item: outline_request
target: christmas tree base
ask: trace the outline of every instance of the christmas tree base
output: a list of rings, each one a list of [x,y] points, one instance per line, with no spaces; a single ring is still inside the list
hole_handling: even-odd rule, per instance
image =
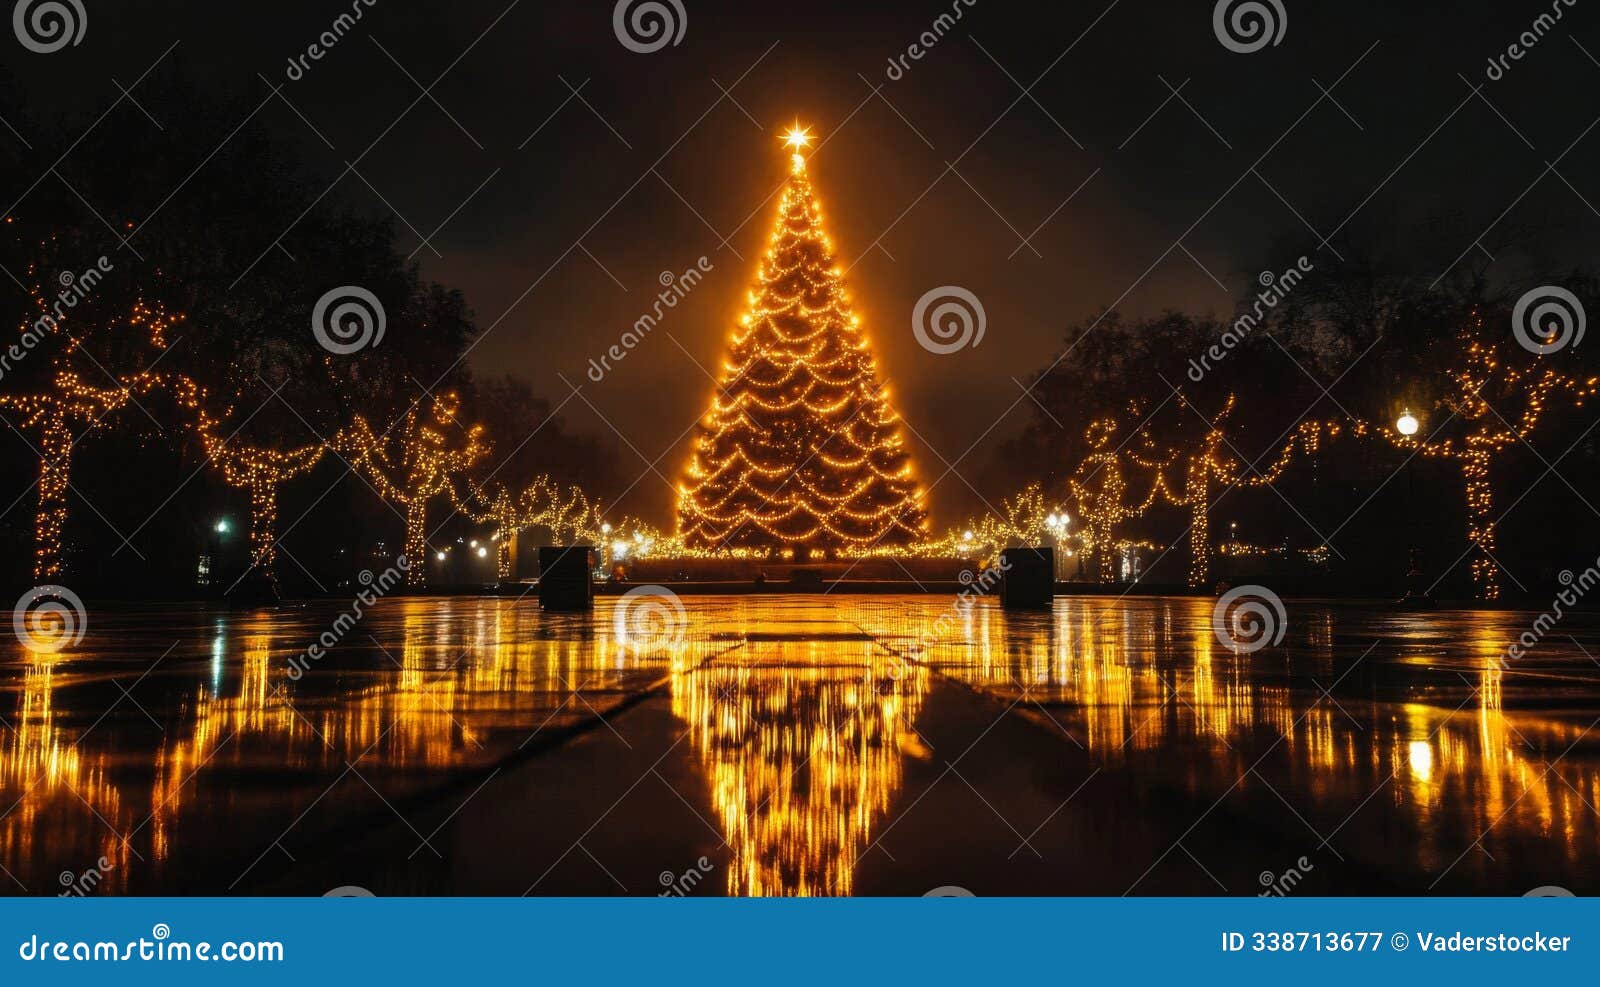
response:
[[[909,592],[919,592],[918,584],[943,586],[961,580],[963,571],[975,576],[978,569],[976,561],[971,559],[922,557],[812,560],[803,563],[790,559],[754,559],[689,557],[677,559],[652,559],[627,562],[623,567],[626,584],[712,583],[763,587],[773,592],[786,591],[797,583],[826,586],[842,582],[904,584]]]

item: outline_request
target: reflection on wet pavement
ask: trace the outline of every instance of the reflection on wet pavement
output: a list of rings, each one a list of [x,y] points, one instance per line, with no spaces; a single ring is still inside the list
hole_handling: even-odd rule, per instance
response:
[[[1495,664],[1532,616],[1508,612],[1400,614],[1335,604],[1294,607],[1288,637],[1279,648],[1236,656],[1213,633],[1211,601],[1198,599],[1058,600],[1052,615],[1007,614],[993,607],[973,607],[959,632],[928,642],[925,615],[898,607],[863,606],[862,622],[888,647],[976,688],[1003,698],[1085,746],[1094,758],[1210,800],[1261,788],[1293,810],[1315,848],[1360,844],[1369,830],[1380,866],[1417,875],[1407,886],[1470,889],[1493,881],[1500,852],[1571,881],[1600,856],[1600,735],[1589,732],[1600,715],[1600,665],[1591,658],[1594,627],[1568,627],[1572,637],[1546,639],[1537,652],[1502,672]]]
[[[89,867],[104,872],[94,893],[243,893],[252,889],[319,891],[352,881],[326,873],[329,854],[391,874],[396,887],[503,893],[658,893],[649,884],[706,854],[723,870],[699,889],[736,894],[918,893],[951,882],[950,872],[988,874],[989,893],[1255,893],[1254,878],[1305,855],[1317,861],[1325,892],[1520,893],[1541,884],[1593,890],[1600,867],[1600,667],[1594,622],[1573,618],[1505,672],[1491,665],[1533,616],[1513,612],[1404,614],[1345,603],[1290,604],[1289,632],[1281,646],[1242,656],[1221,645],[1211,629],[1211,600],[1059,598],[1052,614],[1008,614],[984,599],[950,621],[950,598],[789,596],[688,597],[684,632],[663,641],[627,641],[613,631],[614,600],[602,598],[594,616],[543,615],[535,603],[498,599],[409,598],[384,601],[301,677],[289,662],[328,629],[343,611],[334,603],[250,611],[157,608],[94,613],[83,645],[43,659],[15,647],[0,654],[0,882],[10,893],[53,894]],[[482,843],[500,848],[484,874],[519,873],[503,887],[480,872],[468,858]],[[653,773],[658,808],[637,808],[642,777]]]
[[[727,893],[734,895],[851,895],[854,861],[888,817],[901,793],[904,758],[922,753],[914,730],[929,677],[926,669],[912,668],[897,677],[895,664],[863,634],[857,641],[799,642],[751,641],[741,650],[673,680],[672,712],[689,724],[691,741],[711,788],[717,823],[734,857],[727,873]]]

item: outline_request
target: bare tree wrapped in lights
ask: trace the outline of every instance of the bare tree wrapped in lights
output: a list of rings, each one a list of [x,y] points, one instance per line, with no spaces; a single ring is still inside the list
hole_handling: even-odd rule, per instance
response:
[[[860,550],[875,546],[905,546],[922,541],[927,531],[923,492],[915,481],[899,424],[850,301],[806,169],[803,153],[811,138],[797,127],[785,139],[793,152],[792,171],[782,194],[776,226],[746,311],[734,333],[718,393],[703,420],[678,503],[678,529],[688,549],[769,548]]]
[[[548,527],[558,542],[568,535],[572,541],[593,541],[601,535],[600,509],[578,486],[563,488],[547,476],[538,476],[517,495],[504,486],[497,486],[492,496],[480,488],[474,488],[468,497],[458,497],[452,492],[457,509],[476,522],[495,525],[494,541],[497,547],[497,575],[502,581],[514,576],[515,539],[525,528]]]
[[[949,532],[943,539],[929,542],[915,548],[915,554],[961,558],[993,559],[1004,548],[1015,546],[1032,546],[1041,544],[1054,534],[1047,521],[1053,512],[1047,502],[1042,484],[1035,482],[1013,495],[992,506],[993,510]]]
[[[26,394],[0,394],[0,408],[18,411],[19,417],[7,423],[16,430],[34,430],[38,436],[39,471],[33,576],[40,583],[56,582],[62,577],[62,536],[68,512],[66,496],[70,485],[72,453],[77,441],[113,413],[167,382],[162,375],[151,368],[117,377],[97,365],[96,372],[105,377],[108,387],[87,381],[71,366],[82,344],[72,337],[55,363],[48,389]],[[147,333],[151,345],[158,350],[165,348],[165,331],[178,321],[161,307],[136,301],[126,319],[128,328]],[[82,430],[75,438],[74,427]]]
[[[1565,397],[1579,407],[1600,388],[1600,377],[1579,378],[1563,374],[1551,367],[1546,356],[1527,357],[1512,341],[1512,336],[1494,340],[1485,335],[1483,312],[1474,309],[1457,338],[1454,353],[1440,375],[1445,390],[1435,404],[1445,414],[1437,424],[1423,423],[1411,436],[1387,429],[1377,430],[1401,448],[1424,457],[1454,460],[1461,471],[1465,495],[1469,544],[1478,551],[1470,566],[1477,597],[1491,601],[1500,597],[1500,567],[1495,558],[1497,520],[1493,512],[1493,466],[1499,455],[1520,443],[1526,443],[1547,410],[1552,395]]]
[[[328,449],[321,441],[291,450],[278,450],[250,445],[233,436],[219,436],[216,424],[207,417],[203,408],[198,408],[201,422],[197,427],[209,460],[220,468],[226,483],[247,492],[250,500],[250,570],[272,587],[276,587],[277,525],[278,491],[285,482],[314,468]]]
[[[1140,517],[1161,497],[1174,504],[1183,503],[1167,486],[1164,472],[1174,457],[1169,453],[1161,459],[1144,425],[1118,447],[1111,444],[1122,428],[1118,419],[1109,417],[1093,421],[1084,434],[1090,451],[1068,482],[1084,525],[1079,535],[1084,551],[1094,551],[1098,565],[1098,579],[1102,582],[1116,581],[1115,552],[1118,528],[1127,521]],[[1149,472],[1152,478],[1149,491],[1141,502],[1129,502],[1124,460]],[[1138,451],[1128,448],[1129,441],[1138,440]],[[1131,408],[1129,414],[1138,415],[1138,408]]]
[[[430,500],[453,489],[453,481],[489,452],[481,425],[463,429],[458,420],[460,401],[453,392],[415,403],[385,433],[375,433],[364,417],[358,415],[334,440],[334,445],[351,465],[368,478],[380,495],[406,507],[405,555],[408,561],[407,582],[412,585],[426,584],[427,508]]]

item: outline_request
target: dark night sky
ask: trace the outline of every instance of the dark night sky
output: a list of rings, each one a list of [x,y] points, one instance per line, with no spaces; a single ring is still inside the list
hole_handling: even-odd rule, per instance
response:
[[[1327,259],[1321,236],[1342,252],[1447,215],[1461,228],[1416,255],[1419,273],[1431,281],[1532,184],[1504,221],[1546,228],[1549,260],[1591,263],[1599,199],[1600,136],[1589,134],[1557,166],[1578,192],[1544,170],[1596,121],[1600,17],[1582,0],[1528,56],[1474,98],[1490,56],[1503,52],[1549,3],[1284,3],[1290,19],[1281,46],[1235,55],[1216,41],[1210,0],[1029,3],[978,0],[950,34],[895,82],[884,71],[950,4],[938,2],[767,4],[689,0],[682,44],[647,55],[625,50],[612,30],[612,3],[469,0],[427,4],[380,0],[351,35],[283,93],[333,145],[332,149],[281,101],[269,101],[251,123],[293,143],[309,167],[331,179],[361,156],[327,201],[400,216],[399,229],[442,230],[417,256],[427,276],[465,291],[485,331],[469,359],[477,372],[526,375],[572,425],[616,440],[626,475],[644,477],[622,506],[666,521],[688,429],[705,408],[726,335],[751,280],[786,166],[776,135],[797,116],[828,141],[811,166],[860,311],[902,412],[918,434],[920,473],[931,482],[952,462],[969,479],[1031,410],[1017,383],[1049,361],[1069,327],[1115,303],[1128,316],[1175,308],[1228,315],[1264,265],[1287,250]],[[287,67],[348,3],[85,2],[91,25],[82,46],[45,59],[6,45],[7,68],[41,115],[91,121],[173,41],[169,60],[209,88],[263,98]],[[923,351],[910,333],[910,310],[924,291],[949,283],[973,290],[988,312],[983,346],[944,357]],[[704,254],[714,273],[602,384],[585,380],[586,365],[650,307],[661,271],[683,271]],[[963,480],[952,474],[934,487],[935,523],[945,526],[974,504]],[[426,85],[445,73],[427,101],[407,72]],[[197,163],[210,148],[174,148]],[[1318,93],[1341,77],[1332,104]]]

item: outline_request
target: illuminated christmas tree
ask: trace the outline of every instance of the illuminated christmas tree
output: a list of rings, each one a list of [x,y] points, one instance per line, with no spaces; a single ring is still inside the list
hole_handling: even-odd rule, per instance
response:
[[[678,522],[683,543],[691,550],[751,549],[846,550],[913,544],[924,539],[927,520],[922,491],[915,481],[898,422],[851,304],[806,171],[804,152],[811,138],[797,126],[784,139],[792,155],[792,173],[783,191],[776,226],[745,313],[734,332],[719,391],[701,425],[679,501]]]

